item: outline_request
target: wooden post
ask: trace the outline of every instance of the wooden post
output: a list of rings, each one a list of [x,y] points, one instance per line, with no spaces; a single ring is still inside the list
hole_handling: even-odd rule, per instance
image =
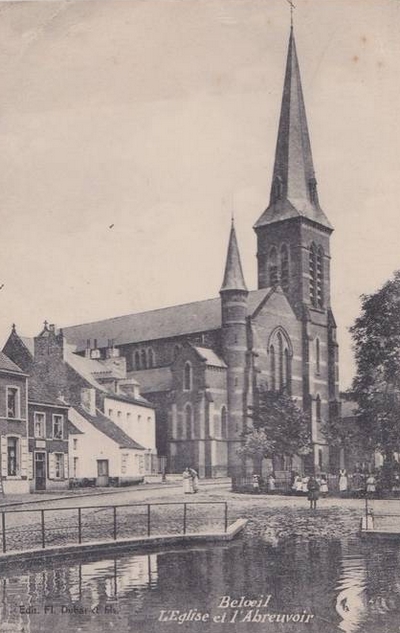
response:
[[[44,512],[45,512],[42,508],[41,513],[41,527],[42,545],[43,550],[45,547],[45,521]]]
[[[79,506],[78,511],[78,543],[81,544],[82,542],[82,530],[81,513],[81,509]]]
[[[147,533],[149,537],[151,534],[151,520],[150,509],[151,507],[149,503],[147,506]]]
[[[5,513],[3,510],[2,515],[2,545],[3,553],[7,552],[6,551],[6,528]]]
[[[228,524],[228,506],[227,502],[225,502],[224,513],[224,530],[225,534],[227,532]]]
[[[184,503],[183,514],[183,534],[186,534],[186,530],[187,514],[187,505],[188,504]]]
[[[113,508],[113,536],[114,540],[117,540],[117,508],[115,505]]]

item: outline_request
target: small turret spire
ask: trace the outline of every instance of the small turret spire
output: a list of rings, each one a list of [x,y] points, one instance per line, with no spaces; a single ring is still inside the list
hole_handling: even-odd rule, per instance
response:
[[[238,290],[247,291],[246,283],[245,282],[241,262],[240,255],[237,241],[233,215],[232,213],[230,236],[229,239],[228,249],[223,282],[220,292],[231,290]]]

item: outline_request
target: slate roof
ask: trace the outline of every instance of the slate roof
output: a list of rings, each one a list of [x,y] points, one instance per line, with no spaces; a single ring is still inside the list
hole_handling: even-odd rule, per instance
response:
[[[232,219],[232,223],[229,240],[227,256],[223,281],[221,289],[221,292],[232,290],[242,290],[247,291],[246,283],[245,283],[237,240],[234,224]]]
[[[138,380],[142,393],[153,393],[170,391],[172,388],[172,374],[169,366],[151,369],[134,371],[127,373],[129,377],[133,377]]]
[[[127,394],[127,395],[110,391],[107,391],[104,395],[109,398],[119,401],[124,402],[131,404],[136,404],[142,406],[154,408],[154,406],[147,400],[141,396],[137,397],[136,398]]]
[[[207,365],[216,367],[225,368],[227,367],[225,363],[213,350],[206,348],[201,347],[193,346],[197,353],[205,360]]]
[[[56,407],[62,407],[69,408],[69,405],[62,401],[58,398],[49,393],[45,385],[42,384],[37,381],[34,376],[30,376],[28,383],[28,401],[41,404],[47,404]]]
[[[118,444],[120,448],[129,448],[139,450],[144,450],[146,449],[131,438],[118,426],[101,412],[98,409],[95,416],[91,415],[85,408],[79,405],[80,406],[74,406],[74,409],[97,429]]]
[[[104,372],[104,367],[96,360],[80,356],[74,353],[74,347],[66,343],[64,346],[64,361],[91,385],[102,392],[106,391],[105,387],[102,385],[93,377],[92,372]]]
[[[77,351],[84,351],[87,339],[97,339],[98,347],[106,347],[109,339],[113,339],[115,345],[143,342],[201,332],[221,329],[221,298],[216,298],[163,308],[145,312],[126,315],[95,322],[63,328],[63,332],[68,342],[76,346]],[[248,296],[249,314],[253,312],[269,291],[268,289],[250,291]],[[142,386],[143,383],[138,376],[139,372],[132,373]]]
[[[69,435],[73,435],[82,434],[84,433],[78,429],[69,419],[68,421],[68,431]]]
[[[0,352],[0,370],[13,372],[14,373],[21,373],[19,374],[25,375],[23,371],[10,359],[1,351]]]
[[[31,337],[27,337],[18,335],[20,339],[31,355],[34,356],[34,339]]]
[[[309,134],[294,35],[291,28],[289,42],[287,60],[280,117],[273,174],[270,205],[255,224],[255,228],[291,218],[304,217],[323,226],[331,232],[332,226],[319,204],[316,189],[316,182]],[[311,197],[311,187],[315,187],[315,194]],[[277,185],[281,190],[279,196],[276,192]]]

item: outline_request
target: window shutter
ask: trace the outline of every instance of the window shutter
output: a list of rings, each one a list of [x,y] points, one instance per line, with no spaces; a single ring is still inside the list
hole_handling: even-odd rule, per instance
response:
[[[23,437],[20,441],[20,475],[26,477],[28,474],[28,442],[27,438]]]
[[[3,436],[1,436],[0,446],[1,448],[1,476],[6,478],[7,474],[7,437]]]
[[[33,457],[34,459],[33,453],[28,453],[28,478],[29,480],[33,480]]]
[[[55,458],[54,453],[50,453],[48,454],[49,462],[49,479],[54,479],[55,477]]]
[[[68,453],[65,453],[64,456],[64,475],[65,479],[68,479],[69,477],[69,466],[68,457]]]

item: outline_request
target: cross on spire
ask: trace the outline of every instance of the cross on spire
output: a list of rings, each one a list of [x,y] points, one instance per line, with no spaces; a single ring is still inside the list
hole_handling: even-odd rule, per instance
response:
[[[293,2],[292,0],[286,0],[290,6],[291,22],[291,28],[293,28],[293,9],[297,8],[296,7]]]

